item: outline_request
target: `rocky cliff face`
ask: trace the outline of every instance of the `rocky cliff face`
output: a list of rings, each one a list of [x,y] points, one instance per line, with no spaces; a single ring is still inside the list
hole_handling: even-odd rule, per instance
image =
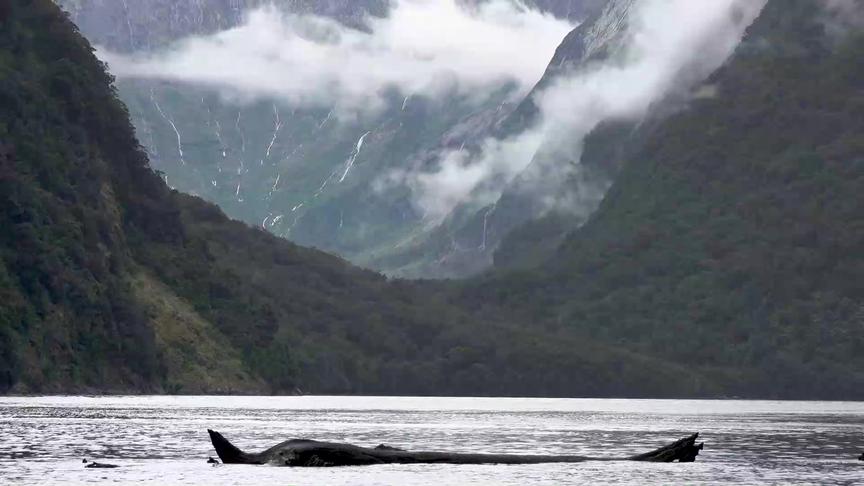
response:
[[[409,189],[380,191],[380,176],[394,169],[415,171],[432,163],[435,152],[462,147],[494,131],[514,108],[512,93],[506,89],[489,93],[481,104],[453,94],[434,101],[418,96],[390,96],[386,109],[374,116],[351,120],[339,120],[330,108],[305,109],[277,99],[259,99],[253,103],[227,99],[206,86],[122,79],[118,84],[120,96],[128,106],[139,137],[154,167],[162,172],[168,185],[218,203],[230,215],[292,240],[340,254],[354,262],[398,275],[425,276],[465,275],[465,269],[452,270],[441,264],[440,251],[402,253],[435,232],[413,204]],[[209,0],[121,2],[98,0],[59,0],[94,43],[125,51],[149,50],[191,33],[210,33],[238,24],[244,13],[264,2],[257,0]],[[315,2],[282,0],[275,4],[288,12],[326,15],[353,26],[361,26],[365,15],[386,15],[388,4],[384,0]],[[535,4],[559,15],[574,18],[587,14],[596,3],[571,0],[547,0]]]
[[[482,208],[460,207],[439,226],[396,251],[382,256],[373,266],[386,268],[409,262],[415,264],[408,275],[445,277],[472,275],[490,267],[501,244],[515,230],[532,221],[538,221],[516,234],[500,262],[521,259],[522,252],[529,261],[538,248],[551,249],[569,232],[585,221],[600,201],[614,171],[605,170],[612,163],[608,147],[625,148],[632,131],[623,125],[600,131],[586,140],[587,149],[583,159],[563,161],[557,156],[539,155],[522,175],[516,178],[495,203]],[[545,73],[531,92],[520,103],[507,107],[501,116],[484,131],[476,132],[469,144],[487,137],[503,139],[526,130],[536,122],[539,114],[535,99],[545,89],[561,77],[571,75],[619,52],[624,42],[630,13],[637,0],[609,0],[581,5],[579,11],[589,16],[566,37],[556,51]],[[579,165],[583,168],[570,179],[561,179],[557,173],[544,174],[545,167],[563,163]],[[573,209],[563,212],[550,208],[547,200],[568,198]],[[551,177],[541,183],[545,189],[541,195],[533,187],[545,177]],[[573,148],[582,144],[582,140],[573,140]]]

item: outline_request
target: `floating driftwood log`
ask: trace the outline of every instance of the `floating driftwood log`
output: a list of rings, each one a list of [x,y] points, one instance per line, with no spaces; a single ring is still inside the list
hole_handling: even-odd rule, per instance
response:
[[[277,466],[304,467],[324,467],[384,464],[517,464],[572,463],[593,461],[693,462],[703,447],[702,443],[697,444],[698,433],[689,436],[650,452],[630,457],[616,458],[603,458],[569,455],[530,455],[429,452],[408,451],[383,445],[370,449],[349,444],[324,442],[301,439],[288,440],[259,453],[245,453],[232,444],[219,433],[208,429],[209,435],[219,457],[224,464],[267,464]]]

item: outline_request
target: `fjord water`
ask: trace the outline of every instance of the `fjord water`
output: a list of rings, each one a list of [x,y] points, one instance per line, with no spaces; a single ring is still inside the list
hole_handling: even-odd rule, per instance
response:
[[[78,484],[325,485],[421,485],[700,484],[853,484],[864,479],[864,465],[855,459],[864,445],[864,403],[816,402],[457,398],[291,397],[191,397],[145,396],[137,397],[0,397],[0,484],[74,485]],[[259,450],[295,436],[373,446],[381,443],[410,449],[492,452],[625,456],[645,451],[694,431],[701,431],[707,447],[695,464],[652,464],[621,462],[512,466],[395,465],[342,468],[293,469],[264,466],[210,466],[205,461],[213,452],[205,429],[218,429],[242,449]],[[122,466],[116,469],[83,469],[82,457]]]

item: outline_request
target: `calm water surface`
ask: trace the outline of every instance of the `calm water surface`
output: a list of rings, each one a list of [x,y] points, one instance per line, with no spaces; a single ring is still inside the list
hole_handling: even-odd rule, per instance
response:
[[[706,401],[331,397],[72,397],[0,398],[0,484],[74,485],[79,484],[318,485],[522,485],[601,484],[667,485],[672,484],[864,484],[864,464],[855,459],[864,447],[864,403],[824,402]],[[209,466],[204,460],[214,454],[205,429],[218,429],[242,449],[260,450],[293,436],[374,446],[380,443],[411,449],[540,454],[574,454],[624,456],[648,450],[694,431],[701,431],[707,447],[695,464],[650,464],[619,462],[514,466],[396,465],[324,469],[295,469],[264,466]],[[85,457],[123,466],[112,470],[85,470],[80,460]]]

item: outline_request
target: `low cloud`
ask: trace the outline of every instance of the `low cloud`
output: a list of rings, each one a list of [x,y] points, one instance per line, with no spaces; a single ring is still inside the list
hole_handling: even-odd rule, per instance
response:
[[[830,10],[859,19],[864,18],[864,12],[861,11],[864,9],[864,1],[860,0],[822,0],[822,3]]]
[[[746,29],[758,15],[768,0],[638,0],[631,10],[623,51],[610,59],[585,66],[569,75],[560,77],[534,99],[542,112],[537,124],[524,132],[503,140],[489,139],[482,142],[478,151],[469,156],[463,150],[442,153],[436,169],[404,178],[414,191],[419,208],[430,218],[444,218],[459,204],[485,205],[495,202],[503,190],[542,153],[544,160],[557,161],[557,166],[543,168],[553,176],[543,179],[562,181],[579,169],[578,165],[583,139],[602,122],[618,120],[638,120],[645,116],[650,107],[677,87],[693,86],[705,78],[728,58],[739,43]],[[603,193],[597,188],[583,188],[586,193]],[[547,188],[537,187],[539,201]],[[555,205],[561,201],[547,201]]]
[[[403,94],[437,96],[453,91],[466,96],[486,93],[498,87],[512,85],[517,93],[525,93],[542,74],[546,63],[563,37],[573,28],[572,24],[508,0],[494,0],[473,8],[463,8],[454,0],[398,0],[386,18],[368,17],[366,30],[356,30],[324,17],[286,14],[272,7],[252,11],[241,26],[214,35],[185,39],[160,52],[123,55],[99,49],[99,56],[107,62],[112,73],[119,78],[147,78],[185,82],[215,87],[228,96],[278,98],[297,106],[336,107],[338,113],[370,112],[383,107],[387,90],[397,90]]]
[[[846,34],[851,30],[864,28],[864,0],[820,0],[827,11],[826,25],[831,33],[838,34]]]

